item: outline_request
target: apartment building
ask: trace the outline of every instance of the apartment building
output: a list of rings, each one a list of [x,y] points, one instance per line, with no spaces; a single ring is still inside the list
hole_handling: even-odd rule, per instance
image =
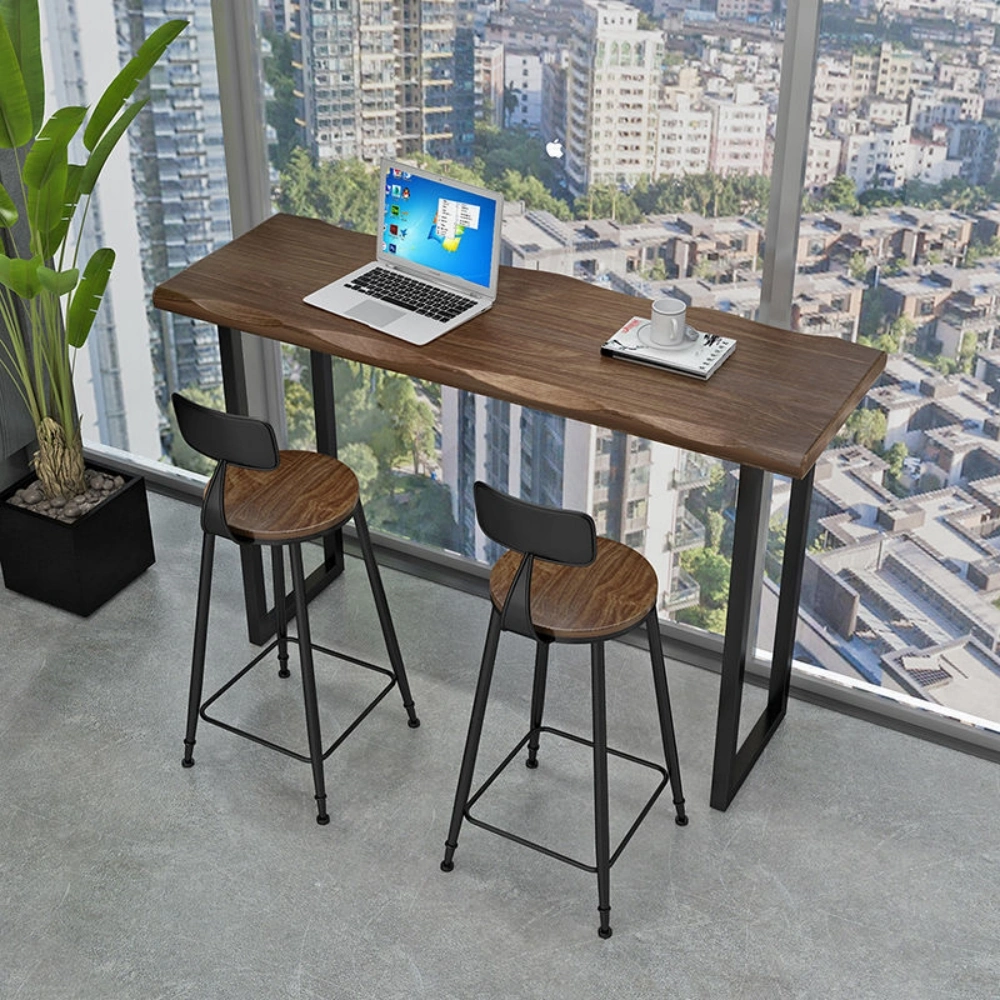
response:
[[[837,105],[846,108],[852,106],[854,101],[855,79],[851,64],[829,53],[824,53],[818,56],[813,86],[813,113],[815,117],[817,107]]]
[[[769,17],[773,11],[773,5],[771,0],[718,0],[716,8],[716,15],[721,20],[733,19],[734,20],[745,21]]]
[[[845,137],[842,156],[842,171],[853,181],[858,192],[873,188],[894,189],[902,186],[907,176],[906,172],[910,150],[911,128],[907,123],[893,126],[871,126]]]
[[[842,153],[842,143],[839,138],[813,133],[810,138],[807,154],[807,161],[804,182],[806,189],[815,192],[825,188],[840,172],[840,161]]]
[[[587,0],[575,25],[567,82],[566,175],[571,194],[578,195],[594,184],[631,184],[648,175],[656,154],[657,107],[663,57],[663,33],[638,28],[638,9],[617,0]]]
[[[705,97],[705,104],[712,116],[712,130],[709,160],[709,171],[720,176],[763,174],[769,169],[767,140],[768,109],[752,85],[742,83],[735,85],[731,99]]]
[[[477,121],[481,119],[500,128],[504,123],[504,47],[501,43],[482,41],[477,38],[475,44],[474,90],[475,100],[474,116]]]
[[[962,121],[977,121],[983,118],[985,107],[985,99],[982,92],[969,91],[943,87],[927,87],[913,92],[910,97],[908,120],[918,129],[926,131],[935,125],[944,125],[953,126]]]
[[[507,48],[504,55],[505,100],[510,101],[504,108],[505,124],[509,127],[523,128],[535,134],[541,132],[544,87],[543,58],[533,51]]]
[[[908,98],[912,85],[914,54],[911,50],[893,46],[890,42],[882,42],[880,49],[874,83],[874,93],[884,99],[894,101],[904,101]]]
[[[535,503],[592,511],[599,534],[621,540],[645,555],[656,568],[660,589],[659,609],[670,613],[699,603],[699,586],[680,566],[680,552],[705,544],[705,528],[685,505],[690,492],[708,484],[711,460],[668,446],[512,404],[442,387],[442,434],[453,445],[442,455],[442,480],[450,486],[463,554],[489,562],[500,554],[479,527],[469,500],[476,479]]]
[[[661,107],[658,115],[655,165],[652,174],[656,177],[706,173],[710,169],[713,129],[713,113],[709,110],[698,107],[688,93],[676,89],[667,92],[670,103]]]
[[[470,26],[465,25],[465,9],[454,0],[361,0],[357,5],[345,5],[336,0],[310,0],[301,4],[304,107],[306,126],[316,156],[321,159],[357,158],[374,163],[383,155],[400,156],[421,152],[447,160],[470,144],[474,109],[473,88],[475,50]]]

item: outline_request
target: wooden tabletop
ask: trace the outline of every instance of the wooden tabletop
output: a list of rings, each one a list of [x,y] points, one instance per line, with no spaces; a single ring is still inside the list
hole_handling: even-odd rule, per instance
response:
[[[803,477],[884,368],[885,353],[838,339],[788,332],[714,310],[689,308],[688,321],[699,329],[736,338],[736,351],[707,382],[600,356],[600,346],[633,315],[648,315],[649,302],[550,272],[501,267],[497,302],[491,310],[421,348],[303,303],[303,296],[374,258],[374,238],[335,227],[321,221],[279,214],[158,286],[152,300],[158,308],[531,407],[785,475]]]

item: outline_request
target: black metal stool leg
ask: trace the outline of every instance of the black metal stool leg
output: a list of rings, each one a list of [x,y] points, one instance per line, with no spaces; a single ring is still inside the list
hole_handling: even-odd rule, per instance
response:
[[[528,744],[528,756],[525,765],[530,768],[538,768],[537,755],[539,744],[539,730],[542,724],[546,686],[549,644],[537,640],[534,673],[530,721],[531,733]]]
[[[596,863],[599,895],[600,937],[608,938],[613,934],[610,925],[610,844],[607,759],[605,676],[604,647],[603,642],[592,642],[591,647],[594,778]]]
[[[206,650],[215,540],[215,536],[204,532],[203,539],[197,601],[196,619],[189,692],[186,732],[184,741],[185,751],[182,761],[184,767],[194,766],[193,750],[196,740],[196,733],[202,693]]]
[[[288,658],[286,590],[285,584],[283,552],[283,547],[279,545],[273,545],[272,551],[273,585],[276,620],[276,630],[277,652],[279,664],[278,676],[284,678],[289,677]]]
[[[501,618],[496,609],[492,607],[490,621],[475,694],[446,845],[445,855],[440,867],[444,872],[450,872],[454,866],[453,858],[471,787],[493,671],[498,647],[501,628]]]
[[[658,617],[655,608],[649,612],[646,621],[650,650],[654,685],[665,759],[676,811],[675,823],[683,827],[688,821],[685,811],[677,749],[670,705],[664,661],[659,631]]]
[[[420,722],[416,713],[383,585],[374,555],[362,505],[359,500],[353,514],[358,538],[380,622],[389,657],[409,720],[408,725],[412,728],[419,728]]]
[[[313,774],[318,815],[317,822],[321,824],[330,823],[326,807],[323,751],[314,673],[301,547],[300,543],[294,543],[289,546],[297,625],[309,752]]]

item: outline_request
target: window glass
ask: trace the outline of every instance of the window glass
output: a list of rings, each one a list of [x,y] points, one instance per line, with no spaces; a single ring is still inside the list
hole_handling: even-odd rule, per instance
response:
[[[870,342],[891,352],[888,370],[818,465],[796,656],[818,666],[973,715],[1000,721],[1000,573],[997,546],[1000,440],[998,129],[1000,88],[992,4],[966,4],[962,18],[940,18],[931,4],[852,2],[822,8],[791,322],[804,333]],[[504,263],[553,270],[648,300],[663,295],[754,318],[760,306],[770,169],[785,151],[774,148],[784,23],[769,0],[694,5],[667,0],[642,10],[615,0],[475,5],[463,0],[314,0],[260,3],[263,79],[275,207],[373,233],[379,157],[392,154],[503,192],[508,203]],[[657,568],[662,616],[720,633],[724,628],[737,468],[700,455],[389,373],[336,361],[335,383],[340,453],[358,472],[374,528],[487,562],[497,555],[475,524],[470,485],[480,478],[523,498],[592,511],[600,531],[640,549]],[[90,218],[93,240],[117,249],[119,261],[98,327],[78,362],[85,435],[138,454],[200,467],[174,435],[166,402],[172,390],[222,401],[215,329],[148,308],[153,286],[230,238],[210,0],[43,0],[50,104],[92,103],[137,41],[170,16],[193,22],[150,77],[150,104],[110,165]],[[289,432],[293,445],[313,444],[310,358],[288,348],[283,355]],[[762,612],[768,636],[783,545],[788,483],[775,483]]]
[[[1000,76],[992,5],[973,6],[954,23],[929,4],[827,4],[823,8],[811,119],[811,133],[795,286],[794,325],[804,332],[872,344],[890,353],[885,374],[817,465],[797,646],[800,658],[839,673],[981,718],[1000,722],[1000,574],[1000,523],[997,519],[1000,423],[997,336],[1000,325],[1000,227],[997,149]]]
[[[517,3],[491,11],[459,3],[365,3],[338,16],[332,4],[317,0],[292,11],[276,4],[264,13],[265,73],[274,97],[268,107],[278,208],[373,232],[377,159],[387,152],[505,193],[504,264],[556,271],[644,298],[675,294],[690,303],[755,315],[760,297],[763,234],[780,43],[775,25],[736,26],[711,39],[679,9],[655,19],[626,4]],[[670,447],[385,373],[368,377],[336,361],[339,440],[372,449],[368,499],[374,526],[488,561],[495,553],[475,522],[470,489],[478,477],[525,499],[592,511],[602,531],[638,548],[655,564],[661,582],[661,614],[713,629],[724,615],[728,535],[722,527],[735,484],[729,468]],[[354,87],[341,89],[336,113],[322,123],[339,142],[323,140],[319,110],[330,101],[332,60],[318,42],[319,17],[341,17],[340,31],[356,37],[382,69],[376,84],[355,52],[339,65]],[[389,388],[404,381],[413,387],[408,403],[393,414]],[[295,357],[285,375],[302,385],[308,361]],[[370,433],[379,418],[392,423],[400,435]],[[340,408],[341,384],[352,387],[349,405]],[[438,59],[419,62],[432,45]]]
[[[68,104],[93,105],[121,66],[152,31],[169,19],[184,18],[191,22],[162,57],[136,95],[150,98],[106,167],[86,218],[85,246],[111,246],[118,256],[105,298],[85,349],[78,352],[76,382],[85,438],[155,460],[165,459],[204,472],[206,463],[177,440],[168,406],[170,393],[182,390],[203,401],[221,403],[221,377],[216,331],[211,325],[154,310],[149,303],[154,286],[226,242],[231,235],[210,0],[41,0],[48,112]]]
[[[940,21],[927,5],[857,2],[823,7],[791,324],[804,333],[871,342],[893,353],[885,379],[856,412],[819,464],[797,656],[845,675],[1000,720],[1000,667],[994,654],[1000,573],[993,573],[1000,429],[1000,362],[995,359],[998,222],[994,205],[1000,82],[989,5],[969,6],[962,24]],[[494,10],[458,2],[394,4],[363,0],[353,9],[315,0],[309,4],[265,8],[275,174],[278,207],[372,232],[374,163],[387,152],[502,191],[507,199],[505,264],[553,270],[646,299],[666,295],[754,319],[760,304],[766,218],[774,144],[784,25],[770,0],[701,5],[666,2],[647,12],[623,3],[511,3]],[[401,376],[364,374],[338,362],[338,392],[356,401],[337,411],[341,437],[352,447],[369,447],[370,497],[381,510],[377,526],[426,542],[433,507],[435,543],[485,561],[496,555],[475,524],[470,485],[479,477],[518,496],[592,511],[600,531],[640,549],[658,570],[661,615],[719,633],[724,629],[738,469],[730,464],[437,386],[389,389]],[[762,612],[761,642],[771,635],[785,529],[788,483],[774,486]],[[362,47],[333,56],[323,46],[319,28],[330,23]],[[379,418],[408,428],[396,438],[365,429]]]

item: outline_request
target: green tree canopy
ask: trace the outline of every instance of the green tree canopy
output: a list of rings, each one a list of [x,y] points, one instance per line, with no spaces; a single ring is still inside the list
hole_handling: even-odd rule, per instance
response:
[[[892,478],[898,479],[903,472],[904,462],[909,455],[908,448],[904,442],[898,441],[891,446],[885,453],[883,457],[887,464],[887,471]]]
[[[818,199],[818,206],[837,210],[854,211],[860,206],[854,182],[851,178],[843,174],[839,174],[829,182]]]
[[[875,408],[859,408],[852,412],[834,442],[840,446],[853,443],[869,449],[874,449],[884,440],[887,427],[886,415],[880,410]]]
[[[574,213],[577,219],[598,219],[609,218],[625,224],[632,224],[642,220],[643,214],[632,198],[630,193],[620,190],[618,186],[610,184],[601,184],[590,187],[587,193],[577,198],[574,204]]]
[[[552,195],[542,182],[536,176],[526,176],[513,170],[507,170],[493,185],[504,195],[505,200],[522,200],[527,208],[547,211],[559,219],[567,220],[571,218],[572,214],[568,205],[565,201]]]
[[[372,234],[376,233],[380,181],[377,171],[358,160],[326,161],[317,164],[307,151],[297,147],[291,152],[287,167],[281,172],[277,200],[280,210],[295,214],[320,218],[342,227]]]
[[[705,548],[684,551],[680,557],[681,567],[698,582],[700,590],[700,605],[680,610],[676,616],[677,620],[716,632],[724,632],[729,590],[730,560],[718,552]]]
[[[723,177],[715,174],[706,173],[661,178],[655,182],[645,178],[639,181],[631,193],[634,201],[644,215],[694,212],[709,217],[744,215],[759,221],[765,218],[769,196],[770,183],[767,177],[759,175],[735,175]]]

